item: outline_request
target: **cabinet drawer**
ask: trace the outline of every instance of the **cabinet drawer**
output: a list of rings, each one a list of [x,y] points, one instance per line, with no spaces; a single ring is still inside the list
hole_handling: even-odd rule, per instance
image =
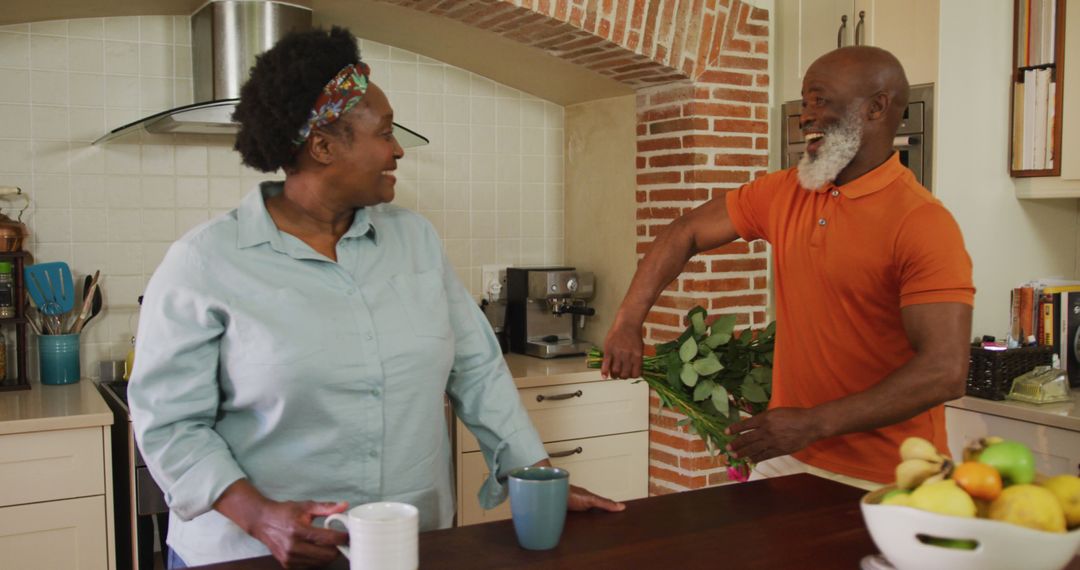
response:
[[[105,494],[103,437],[101,427],[16,434],[0,436],[0,507],[4,506],[92,495]]]
[[[51,570],[60,569],[83,570],[106,570],[108,567],[105,496],[98,496],[0,508],[0,553],[3,553],[0,567],[23,570]]]
[[[566,441],[544,445],[547,452],[552,455],[573,451],[571,455],[551,458],[552,465],[569,470],[571,476],[571,483],[612,499],[620,501],[646,497],[648,493],[648,431]],[[480,451],[462,454],[461,484],[462,496],[458,497],[461,519],[458,524],[465,525],[505,519],[510,517],[509,500],[491,510],[485,510],[480,507],[476,494],[490,473]]]
[[[582,383],[518,390],[523,404],[542,441],[546,443],[550,442],[630,432],[648,429],[648,386],[643,382],[636,383],[620,380]],[[476,451],[480,449],[477,440],[460,422],[458,428],[460,452]]]

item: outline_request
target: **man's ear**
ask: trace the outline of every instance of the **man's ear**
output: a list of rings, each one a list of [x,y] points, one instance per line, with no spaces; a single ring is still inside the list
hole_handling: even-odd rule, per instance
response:
[[[873,121],[882,120],[886,115],[892,103],[892,97],[885,91],[879,91],[869,98],[868,112],[867,116],[868,120]]]
[[[305,146],[305,150],[314,160],[323,165],[330,164],[333,160],[334,151],[332,138],[319,129],[312,129]]]

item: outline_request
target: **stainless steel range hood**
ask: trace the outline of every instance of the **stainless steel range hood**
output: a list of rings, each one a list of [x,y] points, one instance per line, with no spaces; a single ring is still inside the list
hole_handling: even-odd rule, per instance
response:
[[[214,0],[201,7],[191,18],[193,93],[196,103],[160,112],[114,129],[96,140],[93,144],[105,143],[133,133],[142,132],[154,134],[201,134],[234,136],[240,126],[231,119],[242,86],[257,55],[270,48],[283,36],[291,31],[309,29],[311,25],[311,10],[304,7],[268,0]],[[394,133],[400,143],[405,149],[429,143],[425,137],[395,123]]]

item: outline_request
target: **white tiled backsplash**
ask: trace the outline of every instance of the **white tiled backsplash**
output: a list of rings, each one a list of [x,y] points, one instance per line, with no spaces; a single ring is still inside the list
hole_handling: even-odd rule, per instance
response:
[[[199,223],[235,207],[243,195],[258,182],[273,177],[243,167],[229,140],[201,138],[135,137],[97,146],[89,144],[108,130],[153,113],[192,102],[190,34],[188,17],[157,16],[66,20],[0,27],[0,185],[16,185],[27,191],[33,203],[23,217],[32,232],[27,247],[38,261],[67,261],[80,283],[82,275],[101,269],[106,310],[84,331],[82,346],[83,375],[96,376],[98,360],[124,358],[137,319],[136,300],[171,242]],[[399,165],[396,203],[423,213],[439,231],[454,267],[475,297],[480,295],[480,265],[561,263],[563,254],[563,108],[461,69],[413,53],[364,40],[360,52],[373,69],[372,79],[387,91],[399,122],[429,137],[432,145],[409,151]],[[14,218],[13,201],[0,201],[0,208]]]

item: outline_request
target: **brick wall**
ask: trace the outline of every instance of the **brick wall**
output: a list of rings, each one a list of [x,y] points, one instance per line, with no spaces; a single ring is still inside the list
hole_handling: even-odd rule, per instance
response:
[[[764,173],[768,163],[768,12],[736,0],[382,0],[460,21],[539,49],[633,87],[637,93],[637,245],[641,256],[666,224],[684,212]],[[666,290],[648,317],[644,331],[647,344],[671,340],[685,328],[684,313],[698,303],[714,314],[735,313],[742,328],[765,326],[767,254],[764,242],[737,242],[692,258],[681,277]],[[707,453],[699,439],[676,425],[677,415],[659,410],[655,395],[651,398],[650,493],[661,494],[727,482],[725,468]]]

